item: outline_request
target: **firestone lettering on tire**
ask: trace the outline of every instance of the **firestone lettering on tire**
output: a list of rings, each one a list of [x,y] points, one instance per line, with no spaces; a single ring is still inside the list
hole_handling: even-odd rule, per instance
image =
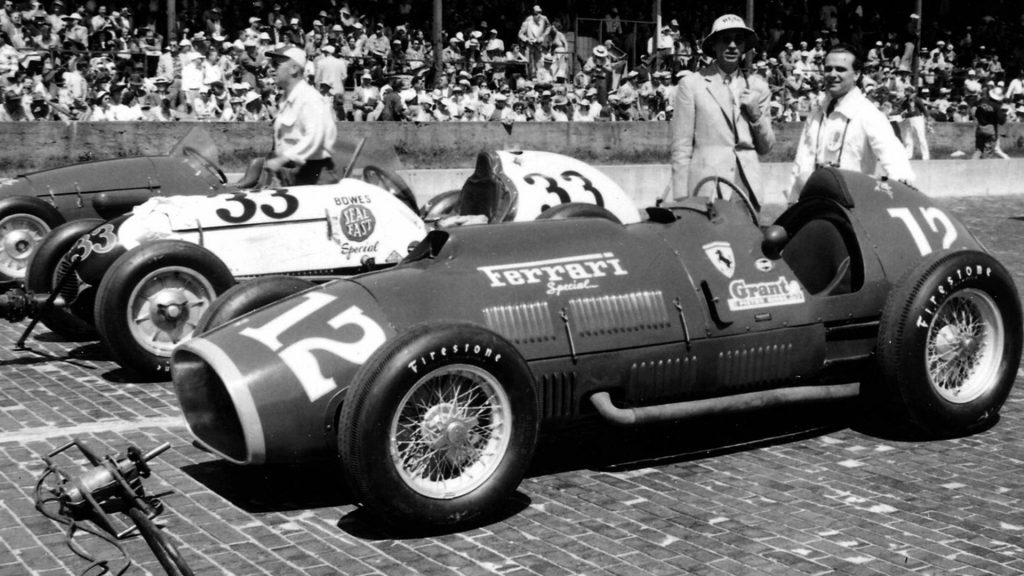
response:
[[[938,285],[936,291],[928,299],[929,306],[924,309],[922,314],[916,319],[916,326],[923,329],[928,329],[931,324],[931,320],[942,302],[960,286],[972,278],[985,277],[991,277],[992,271],[991,267],[971,264],[958,269],[946,276],[945,282]]]
[[[502,353],[497,353],[489,346],[477,344],[463,343],[449,346],[445,346],[435,350],[427,352],[422,355],[417,359],[412,361],[407,364],[408,368],[415,374],[419,374],[419,369],[427,366],[435,361],[448,358],[451,355],[474,355],[489,360],[496,363],[500,361],[502,357]]]

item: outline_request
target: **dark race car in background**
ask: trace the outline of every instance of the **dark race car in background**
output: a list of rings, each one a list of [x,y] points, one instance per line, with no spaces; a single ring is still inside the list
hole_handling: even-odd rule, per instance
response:
[[[432,231],[398,267],[326,283],[230,321],[176,347],[172,360],[173,381],[187,424],[199,443],[229,461],[244,465],[338,457],[357,500],[384,522],[459,525],[492,510],[517,487],[530,463],[540,424],[599,418],[623,427],[789,404],[859,397],[889,407],[933,437],[957,436],[994,422],[1014,382],[1022,347],[1021,301],[1010,275],[956,219],[913,188],[827,167],[812,175],[797,202],[763,230],[746,207],[719,199],[696,198],[648,210],[649,220],[625,226],[606,217],[528,222]]]
[[[166,373],[172,347],[189,337],[216,296],[241,279],[281,275],[319,281],[397,264],[427,233],[427,223],[505,222],[602,214],[622,222],[637,222],[640,215],[624,191],[600,171],[579,161],[557,154],[535,151],[481,152],[474,172],[460,189],[439,195],[419,210],[413,193],[396,171],[373,164],[363,167],[360,178],[344,178],[336,184],[225,190],[209,195],[157,196],[110,221],[80,220],[56,228],[39,245],[30,260],[26,282],[28,292],[12,290],[0,298],[0,311],[9,321],[38,316],[54,332],[85,338],[95,329],[111,356],[121,365],[149,374]],[[268,303],[266,290],[246,304],[249,308]],[[303,283],[277,279],[289,291]],[[55,308],[42,300],[50,294],[59,295]]]
[[[193,129],[166,155],[113,159],[87,162],[0,179],[0,279],[24,279],[27,262],[38,242],[53,228],[66,222],[89,218],[108,219],[123,214],[154,195],[208,194],[223,188],[228,180],[217,165],[216,150],[207,134],[200,129]]]

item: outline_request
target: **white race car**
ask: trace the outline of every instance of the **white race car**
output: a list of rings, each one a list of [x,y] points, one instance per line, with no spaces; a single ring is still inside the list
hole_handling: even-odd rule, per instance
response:
[[[557,154],[533,151],[481,152],[474,172],[460,189],[437,195],[418,211],[411,191],[396,171],[371,165],[362,168],[363,179],[344,178],[337,184],[241,190],[207,196],[165,196],[152,198],[123,216],[104,222],[85,220],[61,225],[43,239],[29,263],[25,291],[14,290],[0,296],[0,313],[12,321],[35,315],[55,332],[81,337],[95,330],[113,358],[123,366],[145,373],[166,372],[172,348],[191,336],[216,297],[241,279],[280,274],[318,281],[398,264],[433,226],[485,222],[489,223],[596,215],[624,223],[638,222],[640,214],[624,191],[607,176],[585,163]],[[281,296],[310,284],[282,280]],[[260,289],[259,306],[276,291]]]

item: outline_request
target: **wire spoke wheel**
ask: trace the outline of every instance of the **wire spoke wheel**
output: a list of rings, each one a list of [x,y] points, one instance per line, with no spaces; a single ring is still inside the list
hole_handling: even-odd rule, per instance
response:
[[[957,292],[944,302],[937,312],[928,333],[926,348],[927,372],[930,384],[941,397],[950,402],[959,404],[973,401],[988,390],[997,380],[995,376],[999,369],[1004,345],[1002,318],[992,297],[984,292],[974,289],[967,289]]]
[[[177,266],[157,269],[147,275],[136,285],[127,302],[129,326],[133,338],[143,349],[160,356],[168,356],[175,345],[191,336],[200,318],[216,296],[215,290],[205,277],[192,269]]]
[[[414,384],[398,405],[390,429],[392,461],[403,481],[412,489],[425,496],[440,499],[456,498],[471,492],[487,481],[495,472],[508,448],[512,431],[512,408],[509,398],[495,377],[485,370],[466,364],[451,364],[437,369],[425,375]]]
[[[21,213],[11,215],[0,220],[0,274],[10,278],[24,278],[29,258],[40,241],[50,230],[50,226],[42,219],[33,215]]]

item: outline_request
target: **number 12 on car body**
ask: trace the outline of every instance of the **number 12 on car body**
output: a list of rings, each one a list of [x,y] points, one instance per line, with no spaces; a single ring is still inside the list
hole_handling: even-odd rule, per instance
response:
[[[353,343],[320,337],[310,337],[285,345],[280,339],[283,333],[336,300],[333,296],[313,291],[296,300],[298,304],[274,319],[259,327],[246,327],[240,334],[258,341],[277,354],[292,371],[312,403],[333,391],[339,385],[332,376],[324,377],[320,364],[314,352],[325,352],[357,365],[363,364],[376,349],[386,341],[386,334],[379,324],[369,317],[357,306],[350,306],[326,322],[335,332],[351,326],[360,329],[361,334]]]
[[[957,239],[957,231],[951,219],[941,209],[934,207],[920,207],[919,210],[922,218],[932,232],[938,235],[941,231],[942,237],[940,243],[942,249],[949,249]],[[903,222],[907,228],[922,256],[926,256],[933,251],[932,245],[929,241],[927,236],[910,207],[888,208],[890,216]]]

